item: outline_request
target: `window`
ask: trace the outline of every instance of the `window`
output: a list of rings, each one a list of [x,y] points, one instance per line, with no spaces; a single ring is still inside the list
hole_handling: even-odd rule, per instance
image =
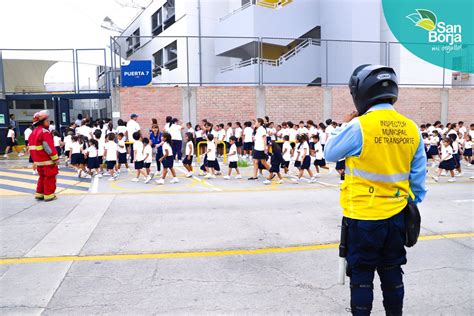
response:
[[[167,0],[163,8],[164,8],[165,17],[164,20],[164,28],[162,29],[166,29],[170,26],[175,22],[175,0]]]
[[[128,37],[126,40],[127,44],[127,48],[126,55],[128,57],[133,54],[133,39],[132,37]]]
[[[176,68],[177,68],[177,56],[178,58],[177,51],[177,41],[175,41],[170,44],[164,48],[166,56],[166,63],[165,65],[167,69],[172,70]]]
[[[162,31],[162,8],[161,8],[155,12],[152,16],[151,18],[152,20],[152,35],[155,36],[161,33]]]
[[[153,54],[154,64],[153,73],[153,77],[155,77],[162,74],[161,73],[161,72],[163,64],[163,49],[160,50]]]
[[[134,45],[133,48],[135,49],[140,47],[140,29],[138,28],[133,34],[133,41]]]

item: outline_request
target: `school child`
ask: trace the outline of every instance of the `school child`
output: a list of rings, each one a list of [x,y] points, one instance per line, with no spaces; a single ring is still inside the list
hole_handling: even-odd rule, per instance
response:
[[[287,131],[289,136],[290,142],[295,142],[298,134],[298,130],[299,126],[295,124],[294,124],[290,121],[286,124],[288,124],[288,131]]]
[[[189,178],[193,176],[193,172],[192,163],[194,152],[194,141],[193,134],[189,132],[188,131],[185,135],[185,139],[186,143],[185,148],[185,155],[183,159],[183,165],[188,172],[187,171],[186,177]]]
[[[144,177],[146,182],[147,175],[144,169],[144,147],[140,131],[136,131],[138,132],[134,132],[132,136],[134,140],[135,141],[133,145],[134,157],[134,165],[136,172],[136,177],[131,180],[134,182],[138,182],[141,173]]]
[[[64,149],[65,163],[67,167],[69,163],[70,162],[69,158],[71,149],[72,141],[72,137],[73,133],[72,131],[68,131],[66,136],[64,138]]]
[[[427,159],[431,159],[433,160],[432,167],[435,167],[436,158],[440,158],[438,149],[439,143],[439,139],[438,132],[437,130],[433,130],[432,135],[428,137],[428,142]]]
[[[172,142],[171,135],[166,132],[162,134],[163,151],[163,155],[160,159],[160,162],[163,163],[163,174],[161,179],[156,180],[156,184],[162,185],[165,183],[165,179],[169,170],[173,174],[173,179],[169,183],[178,183],[179,181],[174,170],[173,165],[174,160],[173,157]]]
[[[458,172],[457,177],[462,176],[462,173],[460,161],[460,154],[458,138],[456,133],[453,133],[449,134],[448,132],[448,137],[450,137],[451,141],[451,145],[453,149],[453,153],[452,155],[454,159],[455,167],[455,168]]]
[[[151,164],[153,160],[153,151],[150,142],[151,141],[147,138],[143,138],[142,141],[144,147],[143,152],[144,160],[144,169],[146,173],[147,176],[144,183],[148,183],[152,179],[154,175],[151,172]]]
[[[198,144],[204,140],[203,135],[203,131],[200,125],[196,125],[195,128],[196,146],[198,146]]]
[[[299,173],[296,179],[291,179],[295,183],[299,183],[299,181],[303,176],[305,170],[306,170],[310,177],[310,182],[315,182],[312,171],[311,170],[311,159],[308,141],[307,142],[308,138],[306,134],[297,135],[299,136],[299,141],[298,150],[299,152],[298,159],[300,163]]]
[[[283,159],[282,152],[280,147],[276,141],[272,141],[271,146],[272,144],[272,151],[271,160],[270,164],[271,166],[269,171],[270,173],[268,177],[263,183],[267,185],[271,184],[271,180],[277,175],[279,179],[277,183],[281,184],[284,182],[280,173],[280,166],[284,160]]]
[[[97,151],[98,149],[98,154],[99,172],[103,174],[104,172],[103,168],[104,158],[104,154],[105,150],[104,149],[106,137],[107,135],[107,139],[110,134],[114,135],[116,135],[112,133],[108,134],[103,133],[100,129],[94,130],[93,137],[96,141],[97,139],[98,144]]]
[[[10,150],[10,149],[16,151],[19,157],[24,155],[22,152],[17,150],[17,145],[15,131],[13,126],[9,126],[8,128],[7,137],[7,145],[5,151],[4,157],[7,158],[8,158],[8,154]]]
[[[282,156],[283,160],[281,166],[281,168],[283,168],[285,177],[286,176],[287,177],[292,173],[289,171],[289,167],[291,159],[291,153],[292,149],[291,145],[289,141],[289,135],[284,135],[283,138],[284,142],[282,148]]]
[[[237,140],[236,136],[231,136],[229,139],[230,149],[229,147],[229,152],[227,156],[229,161],[229,164],[228,175],[227,175],[223,177],[225,180],[229,180],[232,172],[232,169],[235,169],[237,174],[235,178],[238,179],[242,179],[238,166],[238,150],[236,145],[237,141]]]
[[[451,175],[451,179],[448,180],[448,182],[455,182],[456,180],[454,176],[455,162],[453,154],[452,140],[450,137],[446,137],[442,142],[441,151],[441,161],[438,167],[438,171],[437,176],[432,176],[433,180],[436,182],[438,182],[442,171],[444,170],[449,171],[450,175]]]
[[[85,154],[87,158],[87,168],[90,175],[93,176],[97,175],[101,179],[102,175],[99,171],[98,150],[98,141],[94,139],[90,139],[92,140],[89,140],[89,147],[85,150]]]
[[[470,164],[472,160],[472,136],[466,133],[465,137],[464,150],[464,158],[467,164]]]
[[[330,170],[330,169],[326,164],[326,163],[322,146],[319,141],[319,137],[317,134],[312,136],[313,148],[313,154],[315,158],[314,164],[316,172],[315,176],[314,174],[314,179],[320,177],[319,170],[319,168]]]
[[[230,122],[228,123],[227,124],[227,128],[225,132],[225,138],[226,148],[228,152],[230,148],[230,139],[233,135],[234,137],[234,132],[232,128],[232,123]]]
[[[81,177],[83,172],[85,172],[84,165],[84,156],[82,152],[83,146],[82,141],[82,137],[75,135],[71,139],[72,141],[69,159],[73,168],[76,169],[79,178]]]
[[[250,121],[248,121],[244,123],[245,127],[243,131],[243,154],[245,159],[249,158],[247,157],[252,157],[253,137],[253,129],[251,128],[252,124]]]
[[[104,146],[104,156],[106,160],[106,167],[108,172],[111,177],[108,181],[114,181],[118,178],[118,173],[116,173],[116,169],[117,157],[118,147],[116,143],[115,142],[115,134],[111,133],[107,135],[107,141]]]
[[[298,169],[298,174],[301,166],[300,156],[300,152],[299,150],[301,143],[301,139],[300,135],[297,135],[295,139],[295,141],[293,151],[293,155],[294,167]],[[290,139],[291,141],[291,138]]]
[[[118,133],[117,136],[117,142],[118,160],[117,169],[116,167],[117,173],[120,173],[122,163],[123,164],[125,164],[125,167],[128,171],[129,167],[127,157],[127,151],[125,141],[125,137],[123,133]]]
[[[54,130],[52,131],[53,139],[54,146],[58,154],[58,156],[61,156],[62,150],[61,152],[61,148],[65,145],[64,144],[62,141],[60,135],[59,137],[59,132],[56,130]]]
[[[186,132],[188,132],[192,134],[194,139],[195,132],[194,128],[192,126],[191,122],[187,122],[186,125],[186,130],[187,128]]]
[[[206,154],[207,158],[207,174],[203,177],[207,179],[212,179],[216,178],[215,172],[217,161],[217,156],[216,150],[217,152],[216,144],[214,140],[214,136],[211,134],[208,135],[207,150]]]
[[[243,131],[242,126],[240,122],[236,122],[235,124],[234,135],[236,138],[236,142],[235,142],[237,149],[238,156],[242,155],[242,148],[243,144],[242,137]]]

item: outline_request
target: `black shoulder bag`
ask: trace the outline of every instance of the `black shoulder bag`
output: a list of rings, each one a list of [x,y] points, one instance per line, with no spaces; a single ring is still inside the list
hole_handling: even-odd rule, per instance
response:
[[[413,247],[417,242],[420,233],[421,217],[419,210],[416,204],[410,199],[409,199],[407,204],[404,210],[405,220],[405,233],[406,237],[405,244],[406,247]]]

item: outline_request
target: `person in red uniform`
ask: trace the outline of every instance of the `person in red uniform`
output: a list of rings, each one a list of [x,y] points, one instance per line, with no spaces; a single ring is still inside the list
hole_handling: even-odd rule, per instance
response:
[[[56,176],[58,173],[59,158],[56,150],[54,146],[53,137],[49,129],[49,115],[48,111],[41,111],[34,114],[33,119],[33,125],[35,128],[30,137],[28,146],[33,160],[37,167],[37,171],[39,176],[35,196],[35,198],[39,200],[50,201],[56,199],[55,191],[56,189]]]

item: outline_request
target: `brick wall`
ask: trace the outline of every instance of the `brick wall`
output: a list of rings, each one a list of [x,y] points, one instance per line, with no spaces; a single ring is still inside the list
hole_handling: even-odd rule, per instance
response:
[[[276,87],[266,86],[262,96],[255,87],[195,87],[196,99],[191,102],[195,109],[198,122],[205,118],[214,123],[223,123],[248,120],[256,117],[258,108],[258,113],[265,112],[275,124],[290,120],[294,122],[311,119],[317,122],[323,121],[324,89],[317,87]],[[183,102],[182,97],[185,87],[142,87],[140,88],[120,88],[121,117],[128,120],[131,113],[136,113],[140,115],[139,122],[145,131],[151,125],[151,118],[158,118],[161,127],[164,123],[165,116],[169,115],[183,119]],[[401,87],[396,109],[419,124],[440,120],[443,96],[443,89],[435,88],[421,88]],[[467,124],[474,123],[474,89],[469,88],[446,89],[449,98],[448,121],[455,121],[464,120]],[[331,118],[338,122],[342,121],[344,115],[354,109],[353,103],[347,87],[331,87],[330,91],[332,98],[332,105]]]
[[[134,87],[132,88],[121,88],[120,91],[121,113],[121,118],[127,121],[129,120],[132,113],[135,113],[139,115],[138,121],[143,132],[147,132],[151,126],[151,119],[155,117],[158,121],[160,127],[163,127],[165,123],[165,119],[168,115],[182,119],[182,93],[181,88],[175,87]]]
[[[240,121],[243,125],[244,121],[255,118],[256,112],[256,87],[199,87],[196,92],[197,120],[199,123],[204,118],[213,123],[223,123]]]
[[[269,116],[270,120],[278,124],[284,121],[298,122],[302,120],[306,121],[310,119],[316,122],[322,121],[323,111],[323,89],[316,87],[272,87],[270,86],[265,88],[265,105],[266,115]]]
[[[452,89],[449,89],[449,103],[448,122],[454,122],[463,121],[466,123],[474,123],[474,89],[460,88],[456,88]]]

